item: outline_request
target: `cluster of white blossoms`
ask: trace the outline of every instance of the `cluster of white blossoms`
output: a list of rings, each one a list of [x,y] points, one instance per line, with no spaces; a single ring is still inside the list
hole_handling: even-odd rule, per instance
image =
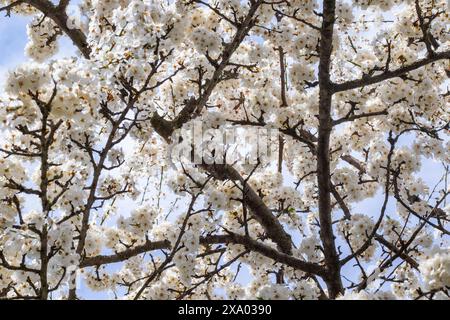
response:
[[[58,37],[62,34],[57,25],[50,19],[45,17],[38,16],[28,25],[27,30],[29,41],[25,48],[26,55],[37,62],[41,62],[50,57],[56,54],[58,50]]]
[[[391,292],[385,291],[380,291],[376,293],[372,294],[365,291],[360,291],[358,292],[349,292],[342,296],[337,299],[342,300],[396,300],[396,298]]]
[[[368,0],[354,0],[355,4],[362,7],[363,8],[369,8],[370,6],[374,6],[378,7],[383,10],[387,10],[391,8],[392,8],[392,6],[400,4],[400,3],[404,1],[396,0],[374,0],[376,1]],[[409,3],[413,0],[408,0],[404,2],[409,2]]]
[[[323,260],[323,255],[320,250],[320,242],[318,238],[314,235],[310,236],[303,239],[299,248],[299,253],[303,255],[307,258],[307,261],[315,262],[319,262],[322,258]]]
[[[327,296],[340,299],[449,298],[450,255],[444,250],[433,252],[433,247],[449,247],[448,163],[450,159],[448,92],[448,6],[445,0],[379,0],[337,1],[329,60],[329,79],[323,80],[322,24],[324,4],[314,0],[276,1],[233,1],[79,0],[79,16],[72,18],[70,10],[59,12],[57,20],[25,3],[0,0],[0,5],[15,5],[9,13],[31,16],[25,53],[32,60],[16,67],[7,74],[4,91],[0,95],[0,298],[32,297],[51,298],[75,298],[78,276],[93,292],[106,292],[123,299],[317,299]],[[190,149],[197,139],[209,146],[203,161],[221,153],[218,147],[222,142],[227,155],[234,151],[243,157],[226,164],[191,160],[199,155]],[[81,52],[74,57],[56,58],[59,37],[68,36]],[[328,278],[330,250],[335,250],[339,277],[342,285],[335,289]],[[215,133],[223,133],[234,127],[235,142],[214,141]],[[330,94],[329,116],[322,107],[324,90]],[[443,172],[428,174],[427,164],[436,162]],[[266,147],[253,142],[274,132]],[[330,185],[326,187],[321,171],[329,171]],[[201,129],[188,136],[198,120]],[[271,151],[270,163],[266,163],[264,151]],[[257,162],[246,161],[255,154]]]
[[[339,229],[339,233],[347,240],[353,249],[353,250],[357,250],[363,246],[368,240],[372,233],[374,229],[374,224],[371,218],[366,215],[360,214],[353,214],[350,220],[346,220],[342,222]],[[376,250],[376,246],[372,244],[362,253],[362,258],[367,261],[370,261]]]
[[[258,292],[257,295],[258,298],[264,300],[286,300],[288,299],[290,295],[290,291],[285,285],[279,284],[269,284],[271,285],[266,285],[261,287]]]
[[[115,284],[121,280],[115,275],[111,275],[105,271],[102,267],[101,270],[98,270],[94,273],[85,273],[84,280],[88,288],[94,292],[99,292],[114,288]]]
[[[450,255],[447,250],[442,250],[442,252],[437,253],[428,258],[423,260],[420,265],[420,270],[424,278],[425,283],[427,288],[431,290],[438,290],[443,289],[448,291],[450,287]]]
[[[420,284],[419,283],[419,279],[416,272],[409,266],[405,265],[406,266],[401,266],[394,272],[395,276],[396,282],[392,283],[391,287],[392,289],[392,293],[399,299],[404,299],[407,297],[413,298],[417,298],[419,293]]]
[[[335,184],[341,186],[345,190],[344,193],[347,197],[353,201],[360,201],[364,199],[370,198],[374,196],[379,187],[377,183],[372,182],[368,182],[363,184],[359,183],[359,180],[357,171],[351,168],[347,167],[346,168],[338,169],[334,170],[333,180]]]
[[[303,281],[296,284],[292,291],[292,295],[294,299],[299,300],[316,300],[318,299],[320,295],[320,291],[313,279],[308,279],[310,280]]]
[[[338,18],[338,22],[344,26],[347,26],[352,23],[354,19],[353,10],[351,4],[347,2],[340,1],[337,3],[336,14]]]
[[[8,159],[0,159],[0,174],[4,181],[5,184],[7,182],[4,180],[13,180],[17,182],[18,183],[23,183],[26,179],[27,173],[24,167],[20,163],[12,161]]]
[[[221,41],[217,33],[206,28],[198,27],[192,32],[191,39],[195,46],[198,52],[203,54],[207,53],[216,54],[218,53],[221,46]]]
[[[154,224],[157,217],[157,213],[153,208],[145,206],[137,209],[133,210],[128,218],[120,217],[118,219],[117,224],[120,229],[131,234],[129,235],[134,238],[144,238],[147,233],[152,229]]]
[[[13,71],[9,72],[8,78],[6,84],[6,92],[12,96],[27,96],[30,91],[34,93],[45,92],[46,88],[50,81],[48,70],[44,67],[36,63],[27,63],[18,67]]]
[[[291,79],[292,83],[296,86],[297,89],[301,91],[306,81],[312,82],[316,78],[314,69],[309,66],[308,64],[299,62],[291,67],[290,72]]]
[[[19,3],[18,5],[14,6],[11,8],[11,12],[17,13],[23,15],[33,15],[38,13],[39,11],[31,5],[26,3]],[[11,5],[15,3],[17,1],[13,0],[1,0],[0,3],[1,7]]]

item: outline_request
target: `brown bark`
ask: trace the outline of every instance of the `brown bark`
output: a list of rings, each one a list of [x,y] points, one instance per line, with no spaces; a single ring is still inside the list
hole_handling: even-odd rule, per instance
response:
[[[323,247],[326,265],[328,273],[325,279],[328,289],[330,298],[334,298],[344,291],[341,281],[339,259],[335,245],[335,237],[333,232],[331,198],[330,155],[330,137],[332,129],[331,104],[332,104],[332,87],[330,77],[330,67],[332,51],[332,47],[333,31],[335,19],[335,0],[323,1],[323,10],[320,45],[319,82],[319,124],[317,150],[317,178],[319,194],[318,205],[319,209],[320,235]]]

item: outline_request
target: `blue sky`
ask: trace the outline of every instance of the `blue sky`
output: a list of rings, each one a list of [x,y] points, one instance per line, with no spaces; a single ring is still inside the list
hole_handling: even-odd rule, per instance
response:
[[[8,18],[3,16],[4,12],[0,18],[0,84],[3,85],[8,68],[9,69],[13,66],[25,60],[24,52],[24,48],[27,42],[26,29],[26,21],[29,19],[23,18],[15,17]]]

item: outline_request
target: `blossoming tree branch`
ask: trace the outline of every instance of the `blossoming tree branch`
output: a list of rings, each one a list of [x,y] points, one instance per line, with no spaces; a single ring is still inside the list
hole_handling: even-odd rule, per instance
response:
[[[449,96],[450,52],[449,7],[445,0],[275,0],[107,0],[58,1],[40,0],[0,0],[1,24],[16,15],[29,16],[27,54],[29,61],[10,70],[0,100],[0,299],[83,299],[97,291],[122,299],[448,299],[450,295],[449,190]],[[69,37],[75,50],[72,57],[57,56],[60,38]],[[429,182],[427,166],[434,162],[439,180]],[[220,136],[235,133],[239,147]],[[260,145],[264,132],[276,132],[273,138]]]

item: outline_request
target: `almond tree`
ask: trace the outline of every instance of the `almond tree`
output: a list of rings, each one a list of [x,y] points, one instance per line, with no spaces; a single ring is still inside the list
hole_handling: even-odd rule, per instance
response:
[[[82,299],[87,293],[79,288],[81,280],[93,291],[104,291],[114,298],[141,299],[435,299],[450,298],[449,208],[447,204],[449,163],[449,98],[448,83],[450,56],[449,9],[445,0],[323,0],[247,0],[111,0],[53,1],[45,0],[1,0],[2,24],[15,15],[29,16],[27,54],[29,61],[10,70],[0,102],[1,149],[0,153],[0,299]],[[61,36],[70,38],[76,52],[72,57],[56,57]],[[262,135],[276,131],[268,144],[273,156],[263,157]],[[237,139],[220,144],[213,133],[234,133]],[[440,167],[438,182],[427,179],[432,165],[434,177]],[[174,150],[185,151],[184,157],[174,157]],[[197,139],[209,148],[198,151]],[[227,162],[232,153],[242,156]]]

